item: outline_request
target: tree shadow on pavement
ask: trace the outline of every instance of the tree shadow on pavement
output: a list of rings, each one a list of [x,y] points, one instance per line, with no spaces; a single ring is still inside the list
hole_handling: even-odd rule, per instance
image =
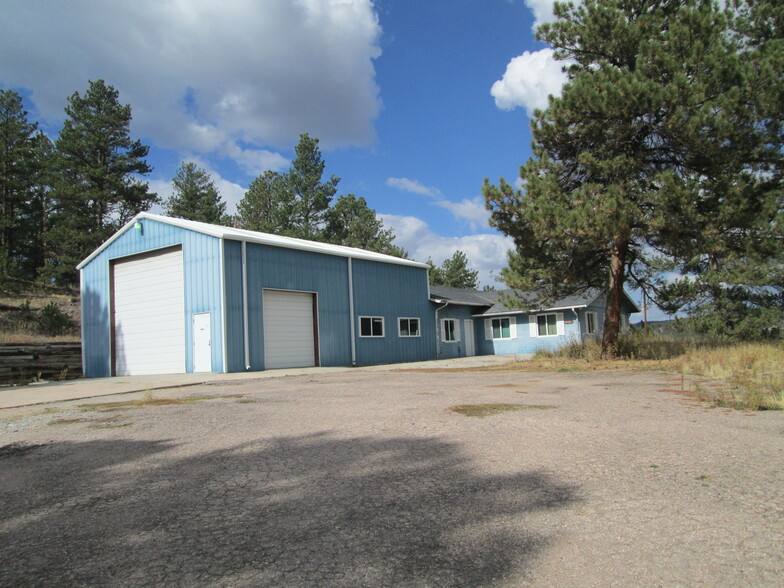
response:
[[[171,442],[123,440],[55,443],[2,460],[0,482],[0,585],[275,585],[366,586],[397,585],[471,586],[487,584],[512,574],[519,578],[547,545],[547,539],[526,526],[525,513],[562,507],[578,499],[574,489],[539,473],[492,475],[473,473],[471,461],[462,456],[457,445],[431,438],[338,438],[328,434],[278,438],[214,452],[188,455]]]

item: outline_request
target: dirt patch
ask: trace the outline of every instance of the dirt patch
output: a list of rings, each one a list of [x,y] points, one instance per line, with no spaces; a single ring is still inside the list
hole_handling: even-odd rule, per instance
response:
[[[451,406],[449,410],[455,413],[470,417],[478,417],[482,418],[500,413],[532,409],[553,409],[558,407],[551,405],[538,405],[518,404],[496,403],[488,403],[484,404],[474,404]]]

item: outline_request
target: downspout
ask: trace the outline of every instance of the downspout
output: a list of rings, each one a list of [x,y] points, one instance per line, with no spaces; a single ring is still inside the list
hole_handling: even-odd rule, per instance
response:
[[[439,319],[438,317],[439,311],[447,307],[450,301],[444,301],[437,299],[433,301],[436,303],[443,302],[445,303],[443,305],[435,309],[435,327],[436,345],[437,359],[439,359],[441,355],[441,343],[439,335],[440,331],[439,326]]]
[[[354,301],[353,284],[353,271],[352,258],[348,256],[348,276],[349,298],[350,324],[351,346],[351,356],[352,366],[356,366],[356,353],[355,330]]]
[[[242,241],[242,277],[243,299],[243,325],[244,347],[244,358],[246,371],[251,369],[249,349],[249,330],[248,307],[247,282],[247,260],[246,241]]]

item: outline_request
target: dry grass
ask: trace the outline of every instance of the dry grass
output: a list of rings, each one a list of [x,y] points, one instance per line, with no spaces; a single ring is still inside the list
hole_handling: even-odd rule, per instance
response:
[[[48,343],[76,343],[80,342],[80,337],[76,335],[46,336],[35,332],[31,330],[12,331],[4,331],[0,330],[0,344],[21,345]]]
[[[717,405],[748,410],[784,410],[784,345],[749,343],[708,350],[691,351],[667,362],[675,369],[684,374],[695,374],[725,382],[731,385],[721,388],[697,387],[698,396]]]
[[[92,411],[110,411],[144,407],[147,406],[167,406],[189,404],[203,401],[219,399],[243,399],[244,395],[238,394],[216,395],[195,395],[182,397],[168,398],[155,398],[151,392],[146,392],[142,398],[132,400],[97,403],[82,404],[78,406],[79,410],[87,412]]]
[[[504,412],[516,411],[528,409],[553,409],[557,407],[550,405],[537,405],[517,404],[495,403],[486,403],[484,404],[456,405],[448,408],[451,411],[465,416],[482,418]]]
[[[670,338],[654,335],[646,337],[640,333],[620,339],[619,350],[623,358],[615,360],[602,360],[600,356],[601,348],[598,342],[570,343],[557,350],[537,353],[531,361],[498,366],[494,369],[555,372],[578,371],[675,371],[685,375],[707,377],[720,385],[696,385],[696,393],[703,400],[718,406],[726,406],[742,410],[784,410],[784,346],[780,343],[762,343],[728,344],[702,339]]]

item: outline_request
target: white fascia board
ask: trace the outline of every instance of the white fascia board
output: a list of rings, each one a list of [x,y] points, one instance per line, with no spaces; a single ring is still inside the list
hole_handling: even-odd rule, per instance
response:
[[[248,242],[352,258],[421,268],[425,269],[430,268],[427,264],[361,249],[263,233],[241,229],[237,229],[182,219],[169,217],[143,212],[137,215],[77,266],[77,269],[81,269],[110,245],[138,221],[146,219],[167,224],[222,239],[229,239]]]

